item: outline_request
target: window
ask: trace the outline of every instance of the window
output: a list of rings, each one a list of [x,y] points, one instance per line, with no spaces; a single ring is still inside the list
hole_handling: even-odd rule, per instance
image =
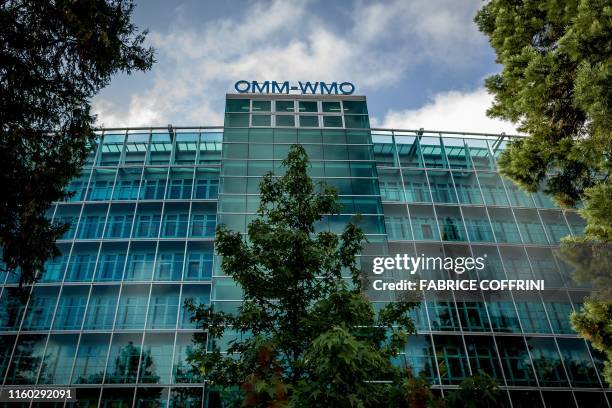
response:
[[[275,102],[276,108],[276,112],[294,112],[294,101],[281,101],[279,100]]]
[[[124,288],[119,305],[117,315],[117,319],[115,327],[118,329],[143,329],[144,327],[148,298],[148,287],[144,286],[140,287],[136,287],[128,288]]]
[[[443,384],[456,384],[469,375],[469,371],[467,359],[460,336],[442,336],[436,335],[434,340],[440,373],[441,380]]]
[[[172,175],[172,179],[170,181],[170,185],[168,188],[167,198],[172,199],[187,199],[191,198],[191,188],[193,185],[193,176],[190,171],[188,172],[181,171],[176,173]]]
[[[183,252],[176,252],[172,253],[159,253],[155,267],[155,280],[180,280],[183,267]]]
[[[559,338],[557,340],[565,365],[570,381],[574,387],[600,387],[595,368],[591,359],[587,348],[583,339]]]
[[[226,104],[225,111],[228,112],[248,112],[249,110],[249,106],[250,100],[248,99],[228,99],[230,98],[226,99]]]
[[[214,199],[218,197],[218,193],[219,179],[198,179],[196,182],[196,186],[194,194],[194,198],[199,199]]]
[[[508,385],[525,386],[536,386],[535,378],[529,355],[526,346],[522,337],[496,337],[499,351],[503,368]]]
[[[439,168],[444,168],[448,167],[447,161],[440,143],[440,139],[436,137],[424,137],[420,139],[420,148],[423,158],[426,167]],[[348,122],[347,125],[348,128]]]
[[[159,227],[160,225],[161,215],[157,214],[151,215],[138,215],[135,231],[135,236],[141,238],[156,238],[158,235]]]
[[[414,375],[423,375],[431,382],[437,382],[437,377],[433,346],[429,335],[413,335],[408,338],[405,349],[407,363],[411,368]]]
[[[402,173],[405,187],[406,199],[409,202],[431,202],[431,199],[426,177],[424,171],[417,171],[403,170]]]
[[[365,101],[349,101],[345,100],[344,102],[343,100],[344,113],[355,114],[360,114],[367,115],[367,109]]]
[[[140,180],[118,180],[115,190],[113,195],[115,200],[132,200],[137,198],[140,182]]]
[[[148,253],[132,253],[130,256],[125,278],[125,280],[150,280],[152,274],[155,254],[152,252]]]
[[[95,253],[75,253],[71,256],[70,263],[68,267],[68,272],[66,277],[66,281],[78,282],[81,281],[89,281],[92,279],[94,270],[96,265],[97,249]]]
[[[84,315],[87,302],[87,291],[79,288],[74,289],[69,287],[65,287],[58,306],[53,327],[56,330],[80,330]]]
[[[100,257],[98,268],[95,281],[120,281],[122,278],[126,255],[125,253],[105,253],[103,252]]]
[[[133,219],[133,214],[127,215],[111,215],[109,219],[105,235],[106,235],[106,238],[129,238],[131,230]]]
[[[322,111],[326,113],[342,113],[340,102],[328,101],[323,101],[322,104]]]
[[[80,343],[78,352],[76,357],[72,382],[78,384],[98,384],[102,383],[102,378],[106,362],[110,339],[110,335],[104,334],[83,334]]]
[[[342,117],[340,116],[323,116],[323,126],[326,127],[342,127]]]
[[[212,252],[207,252],[200,251],[188,253],[187,267],[185,273],[185,280],[207,280],[211,278],[212,274],[213,260],[213,256]]]
[[[495,346],[492,338],[479,336],[465,336],[465,340],[467,348],[468,357],[471,364],[472,372],[475,373],[482,371],[501,382],[503,382],[501,372],[500,362],[495,351]]]
[[[173,288],[171,286],[168,293],[160,293],[152,295],[149,311],[149,318],[147,324],[147,328],[152,329],[175,329],[179,310],[179,287]],[[173,347],[171,343],[169,347]]]
[[[299,112],[316,112],[318,111],[317,106],[317,102],[315,101],[299,101],[298,104],[299,108]]]
[[[76,353],[76,348],[78,335],[52,335],[49,339],[43,364],[44,369],[41,370],[38,384],[69,384],[73,361]]]
[[[300,115],[299,118],[300,127],[318,127],[319,125],[318,120],[318,116],[314,115]]]
[[[370,127],[367,115],[344,115],[345,127],[348,128],[368,128]]]
[[[193,214],[192,217],[191,231],[190,236],[195,237],[210,237],[214,236],[216,224],[216,214]]]
[[[234,113],[232,114],[226,114],[225,117],[225,126],[228,127],[248,127],[249,123],[249,114],[242,114]]]
[[[553,338],[533,338],[527,338],[528,347],[531,353],[533,361],[539,381],[540,386],[569,386],[568,382],[562,362],[562,361]]]
[[[271,116],[269,115],[255,115],[255,114],[251,116],[251,125],[254,126],[271,126]]]
[[[162,237],[186,237],[188,218],[188,214],[166,214],[164,217],[164,223],[162,229]]]
[[[456,203],[457,199],[450,172],[429,172],[428,176],[434,202],[439,203]]]
[[[35,289],[27,309],[22,326],[22,330],[46,330],[50,328],[51,322],[58,295],[57,290],[50,287],[39,287]]]
[[[295,119],[293,115],[276,115],[276,126],[290,127],[294,127],[295,125]]]
[[[498,175],[494,173],[478,172],[478,176],[483,195],[484,195],[484,200],[487,205],[508,205],[508,201],[505,192],[503,184],[501,179]]]
[[[85,321],[84,329],[97,330],[107,330],[112,329],[118,297],[118,287],[108,286],[95,286],[92,291],[91,298],[90,298]]]
[[[82,239],[92,239],[101,238],[104,226],[105,216],[97,215],[89,215],[82,218],[79,227],[78,237]]]
[[[261,111],[262,112],[270,112],[271,110],[271,101],[267,100],[252,100],[252,111],[255,112]]]

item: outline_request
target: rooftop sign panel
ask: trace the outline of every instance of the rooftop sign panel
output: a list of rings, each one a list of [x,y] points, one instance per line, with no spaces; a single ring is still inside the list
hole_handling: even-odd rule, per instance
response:
[[[239,93],[272,94],[279,94],[328,95],[334,94],[339,95],[350,95],[354,93],[355,89],[354,83],[346,82],[326,82],[320,81],[312,82],[308,81],[293,83],[289,81],[280,82],[267,80],[260,82],[256,81],[238,80],[234,86],[235,90]]]

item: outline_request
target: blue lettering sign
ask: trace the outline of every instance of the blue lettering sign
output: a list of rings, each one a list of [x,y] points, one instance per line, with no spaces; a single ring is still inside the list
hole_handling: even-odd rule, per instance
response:
[[[335,95],[339,94],[346,95],[354,94],[355,88],[354,84],[347,82],[334,82],[328,83],[321,81],[312,82],[308,81],[304,82],[298,80],[298,85],[292,84],[288,81],[280,82],[267,80],[262,82],[255,81],[239,80],[234,85],[235,90],[239,93],[257,93],[288,94],[292,91],[297,91],[304,95],[308,94],[313,95],[317,94],[326,95]]]
[[[319,84],[318,82],[314,82],[314,86],[311,82],[306,82],[304,83],[300,81],[298,83],[302,94],[315,94],[318,86]]]
[[[252,81],[252,92],[255,93],[269,93],[269,81],[265,81],[261,83],[261,87],[257,81]]]
[[[235,83],[235,90],[240,93],[246,93],[250,91],[250,84],[249,82],[244,80],[240,80]]]
[[[337,82],[334,82],[330,84],[329,85],[324,82],[319,82],[320,88],[320,93],[322,94],[326,93],[327,94],[338,94],[338,87]]]
[[[289,81],[286,81],[281,84],[283,85],[279,87],[279,83],[275,81],[272,81],[272,93],[283,93],[288,94],[289,92],[290,87],[289,85]]]
[[[352,83],[348,82],[344,82],[339,85],[340,92],[345,95],[349,95],[353,93],[355,89],[355,87]]]

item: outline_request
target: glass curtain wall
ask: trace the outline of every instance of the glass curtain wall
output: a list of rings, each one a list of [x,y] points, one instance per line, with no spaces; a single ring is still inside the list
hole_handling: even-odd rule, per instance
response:
[[[200,379],[186,375],[185,338],[190,339],[194,329],[181,305],[187,297],[210,302],[222,137],[222,128],[174,129],[164,130],[107,130],[99,133],[86,164],[79,177],[68,185],[71,197],[54,205],[49,215],[55,223],[69,223],[68,232],[57,242],[61,255],[47,263],[42,277],[33,288],[28,302],[23,304],[19,301],[14,278],[4,276],[0,300],[2,358],[0,377],[4,384],[36,385],[49,384],[76,386],[79,406],[154,406],[202,406],[204,390]]]

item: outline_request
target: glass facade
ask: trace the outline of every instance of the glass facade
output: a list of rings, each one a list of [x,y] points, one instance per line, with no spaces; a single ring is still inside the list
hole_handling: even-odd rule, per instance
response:
[[[470,278],[485,279],[544,279],[546,290],[483,292],[425,291],[420,308],[411,312],[417,328],[397,362],[425,375],[440,392],[456,386],[465,377],[483,371],[496,378],[514,407],[530,406],[609,407],[601,375],[602,357],[572,331],[568,317],[588,294],[588,288],[577,286],[553,253],[562,236],[581,233],[585,222],[573,212],[561,212],[542,194],[527,195],[496,172],[496,159],[507,143],[502,136],[371,129],[364,96],[245,95],[227,95],[224,128],[112,129],[101,130],[84,169],[67,187],[74,195],[50,209],[49,218],[71,226],[57,243],[62,255],[48,262],[26,305],[17,298],[15,275],[3,276],[0,297],[0,378],[4,386],[70,385],[77,388],[78,407],[187,407],[214,406],[217,400],[189,370],[186,361],[195,327],[183,306],[185,298],[214,303],[219,310],[233,311],[242,299],[240,288],[220,270],[214,251],[214,231],[218,222],[243,233],[259,207],[258,184],[268,170],[279,170],[291,144],[302,143],[311,159],[310,175],[337,188],[343,208],[340,215],[327,216],[316,228],[338,232],[356,214],[363,214],[359,222],[370,240],[359,259],[365,273],[371,274],[373,256],[401,254],[435,256],[487,256],[486,268]],[[367,291],[375,303],[395,301],[393,292]],[[436,271],[423,270],[424,279],[455,278]],[[403,270],[381,275],[390,281],[406,278]]]

